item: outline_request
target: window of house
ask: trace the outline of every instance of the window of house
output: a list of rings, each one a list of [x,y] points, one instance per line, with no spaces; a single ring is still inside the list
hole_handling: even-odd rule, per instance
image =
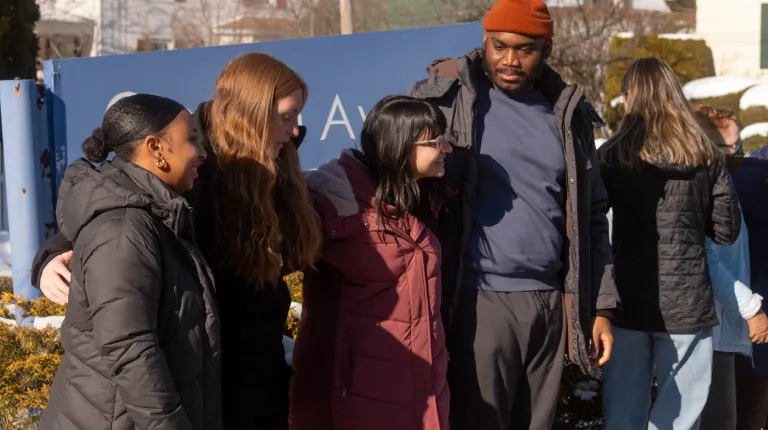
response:
[[[151,51],[163,51],[171,49],[171,41],[166,39],[149,39],[149,46]]]
[[[160,51],[171,50],[171,41],[166,39],[147,38],[137,39],[137,45],[136,52]]]

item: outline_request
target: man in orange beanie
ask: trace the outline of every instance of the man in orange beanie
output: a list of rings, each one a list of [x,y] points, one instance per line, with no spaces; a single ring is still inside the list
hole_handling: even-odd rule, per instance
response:
[[[498,0],[485,16],[483,46],[459,58],[435,61],[428,69],[429,79],[417,82],[409,90],[410,95],[435,102],[449,119],[446,136],[455,146],[446,161],[446,180],[461,196],[449,201],[439,219],[443,253],[443,316],[450,356],[448,379],[451,391],[451,429],[456,430],[551,429],[557,404],[565,354],[585,372],[608,361],[612,347],[611,320],[620,303],[614,282],[606,216],[607,195],[600,176],[593,129],[605,125],[576,85],[568,85],[545,62],[552,52],[554,32],[549,10],[542,0]]]

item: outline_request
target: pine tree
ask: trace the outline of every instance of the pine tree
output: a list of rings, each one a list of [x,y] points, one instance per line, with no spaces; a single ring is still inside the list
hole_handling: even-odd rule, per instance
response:
[[[36,62],[38,50],[38,40],[34,31],[36,22],[40,19],[40,12],[35,0],[0,0],[0,80],[19,78],[35,79],[36,73]]]

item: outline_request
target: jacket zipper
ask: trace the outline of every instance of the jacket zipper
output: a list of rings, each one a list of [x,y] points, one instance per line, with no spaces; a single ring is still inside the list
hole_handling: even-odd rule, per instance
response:
[[[353,359],[351,343],[352,331],[349,327],[346,331],[344,338],[342,352],[342,358],[343,362],[341,375],[342,381],[342,385],[341,394],[342,400],[346,400],[348,389],[350,382],[353,364]]]
[[[582,331],[578,302],[581,294],[578,275],[575,280],[576,284],[572,310],[572,321],[574,349],[574,356],[570,360],[574,362],[588,374],[592,369],[590,353],[592,346],[591,338]],[[572,158],[571,163],[576,163],[576,146],[573,141],[574,137],[570,134],[570,126],[574,112],[580,98],[578,86],[573,86],[569,94],[565,112],[563,133],[564,141],[564,150],[567,165],[569,163],[568,158]],[[575,182],[576,195],[570,196],[572,200],[571,221],[569,227],[572,233],[570,247],[576,251],[579,238],[579,232],[577,227],[579,219],[578,202],[578,184]],[[578,272],[581,268],[576,264],[579,252],[575,252],[573,260],[569,249],[569,258],[570,270]],[[572,175],[569,169],[568,176],[572,180],[576,181],[578,177],[578,165]],[[583,357],[581,345],[585,346],[587,356]],[[568,153],[567,146],[571,148],[572,154]],[[567,284],[564,291],[568,291]],[[563,322],[568,325],[568,320]],[[566,285],[568,280],[566,276]]]

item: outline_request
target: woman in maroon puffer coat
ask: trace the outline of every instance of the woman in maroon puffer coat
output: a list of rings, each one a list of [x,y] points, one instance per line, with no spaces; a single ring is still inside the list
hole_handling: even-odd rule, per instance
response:
[[[291,425],[294,430],[346,429],[351,430],[387,430],[448,429],[449,390],[446,382],[447,354],[441,316],[440,245],[436,232],[437,212],[442,194],[439,179],[446,172],[444,159],[452,147],[443,137],[446,121],[440,110],[426,102],[403,96],[393,96],[380,101],[371,111],[363,126],[361,137],[361,151],[345,150],[340,157],[307,174],[307,182],[325,231],[325,242],[315,269],[305,271],[303,313],[293,357],[293,376],[291,390]]]

